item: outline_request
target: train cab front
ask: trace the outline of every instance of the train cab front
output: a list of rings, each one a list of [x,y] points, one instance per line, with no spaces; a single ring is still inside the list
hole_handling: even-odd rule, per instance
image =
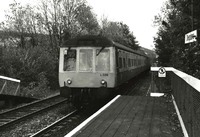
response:
[[[60,92],[62,96],[69,96],[72,94],[81,93],[85,91],[92,92],[92,93],[102,92],[102,94],[104,94],[102,91],[105,89],[109,89],[114,87],[115,85],[115,70],[114,51],[113,47],[83,47],[79,46],[81,47],[64,47],[60,49],[59,75],[59,83],[61,88]]]

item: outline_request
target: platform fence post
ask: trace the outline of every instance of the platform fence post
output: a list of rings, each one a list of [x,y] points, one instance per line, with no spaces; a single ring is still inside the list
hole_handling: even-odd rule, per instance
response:
[[[17,95],[19,90],[20,90],[20,83],[18,83],[18,85],[14,95],[16,96]]]
[[[0,94],[2,94],[5,88],[7,93],[7,80],[5,80],[4,84],[0,92]]]

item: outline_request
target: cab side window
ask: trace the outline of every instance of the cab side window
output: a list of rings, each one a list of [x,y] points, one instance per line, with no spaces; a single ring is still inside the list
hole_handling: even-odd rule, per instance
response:
[[[65,53],[64,56],[64,66],[63,70],[66,71],[76,71],[76,50],[68,50],[66,55]]]

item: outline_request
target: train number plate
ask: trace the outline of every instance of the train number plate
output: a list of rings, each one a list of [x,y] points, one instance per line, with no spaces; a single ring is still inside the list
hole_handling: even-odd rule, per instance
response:
[[[100,76],[108,76],[108,73],[101,73]]]

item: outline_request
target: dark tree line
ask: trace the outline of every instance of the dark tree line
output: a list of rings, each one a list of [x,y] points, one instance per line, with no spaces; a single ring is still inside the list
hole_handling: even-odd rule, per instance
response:
[[[102,35],[110,38],[116,42],[117,42],[124,45],[132,48],[137,50],[138,48],[139,50],[139,45],[137,39],[136,41],[136,37],[133,34],[133,32],[131,32],[128,26],[122,22],[113,22],[109,21],[105,18],[104,18],[101,23],[102,27],[101,31],[100,29],[100,34]]]
[[[193,0],[193,4],[192,5],[192,0],[169,0],[169,1],[165,3],[164,7],[162,8],[162,12],[161,14],[156,16],[154,22],[154,24],[159,26],[159,29],[157,37],[155,37],[154,42],[155,42],[156,52],[157,53],[159,57],[158,58],[160,65],[165,66],[171,66],[181,70],[187,73],[196,77],[200,78],[200,46],[199,44],[195,42],[190,44],[185,44],[184,42],[185,34],[194,30],[199,29],[200,29],[200,2],[197,0]]]

